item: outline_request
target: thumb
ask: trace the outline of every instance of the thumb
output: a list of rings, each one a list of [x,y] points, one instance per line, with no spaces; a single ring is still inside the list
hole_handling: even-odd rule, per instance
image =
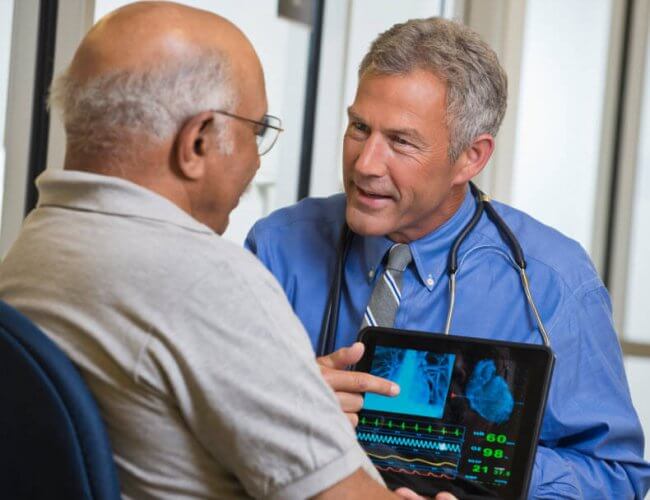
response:
[[[350,365],[356,364],[362,357],[365,350],[364,344],[360,342],[356,342],[349,347],[340,349],[328,355],[317,358],[317,362],[322,366],[330,368],[342,370],[347,368]]]

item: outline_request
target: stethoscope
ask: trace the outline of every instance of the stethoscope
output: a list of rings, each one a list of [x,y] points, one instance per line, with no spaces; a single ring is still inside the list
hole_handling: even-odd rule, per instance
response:
[[[550,347],[550,340],[532,295],[526,270],[526,262],[520,245],[513,233],[496,211],[490,202],[490,198],[470,181],[470,190],[476,201],[476,209],[471,219],[460,232],[454,241],[449,252],[447,271],[449,278],[449,301],[444,334],[449,335],[455,305],[456,291],[456,277],[458,269],[458,252],[461,245],[471,231],[475,228],[484,211],[499,231],[500,236],[509,248],[517,268],[527,301],[534,316],[541,336],[545,346]],[[320,333],[318,349],[319,357],[334,351],[342,287],[346,259],[354,234],[344,222],[337,248],[335,272],[330,288]]]

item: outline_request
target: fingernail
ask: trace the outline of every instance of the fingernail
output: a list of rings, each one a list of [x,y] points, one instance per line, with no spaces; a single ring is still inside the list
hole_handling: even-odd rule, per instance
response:
[[[390,394],[393,396],[399,395],[400,389],[399,385],[395,384],[391,384],[390,390]]]

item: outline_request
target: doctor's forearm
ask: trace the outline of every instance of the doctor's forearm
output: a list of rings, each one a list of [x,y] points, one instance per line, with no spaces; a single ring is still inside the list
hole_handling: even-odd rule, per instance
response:
[[[639,491],[642,486],[638,484],[639,475],[634,464],[630,464],[596,459],[567,448],[550,448],[539,445],[529,491],[529,498],[538,500],[547,499],[605,499],[616,498],[624,499],[641,498]]]

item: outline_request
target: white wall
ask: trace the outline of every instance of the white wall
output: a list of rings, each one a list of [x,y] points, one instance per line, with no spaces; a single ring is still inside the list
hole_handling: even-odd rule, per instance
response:
[[[13,5],[13,0],[0,0],[0,137],[2,137],[2,154],[4,154],[4,144],[5,120],[7,105],[7,94],[9,70],[11,43]]]
[[[512,204],[577,240],[589,251],[592,243],[602,120],[612,4],[612,0],[527,0],[525,18],[522,63],[513,170]]]
[[[7,92],[4,138],[5,142],[5,162],[7,166],[3,175],[2,210],[2,224],[0,228],[0,258],[4,255],[20,231],[24,215],[27,173],[29,158],[29,148],[33,99],[36,44],[38,30],[39,8],[39,0],[21,0],[13,3],[13,12],[10,26],[7,31],[3,31],[3,36],[11,36],[11,47],[9,78]],[[7,20],[2,18],[3,25]]]
[[[642,110],[637,155],[637,168],[634,186],[634,196],[631,225],[630,251],[628,265],[628,276],[626,296],[626,306],[624,324],[626,340],[650,343],[650,306],[650,285],[650,184],[650,29],[646,41],[645,76],[642,101]],[[650,412],[648,412],[649,426],[650,431]]]
[[[650,332],[648,328],[650,321],[650,287],[650,263],[648,258],[650,254],[650,203],[650,28],[646,37],[645,58],[645,71],[642,95],[641,117],[638,140],[636,174],[633,192],[632,213],[627,275],[626,305],[623,326],[626,341],[650,343]],[[645,458],[650,461],[650,398],[648,394],[648,382],[650,378],[650,358],[627,357],[626,368],[634,402],[644,428],[646,437]]]
[[[11,47],[12,22],[13,12],[13,0],[0,0],[0,139],[0,201],[3,195],[5,163],[5,126],[7,106],[7,96]],[[0,202],[0,221],[1,219],[2,204]]]

